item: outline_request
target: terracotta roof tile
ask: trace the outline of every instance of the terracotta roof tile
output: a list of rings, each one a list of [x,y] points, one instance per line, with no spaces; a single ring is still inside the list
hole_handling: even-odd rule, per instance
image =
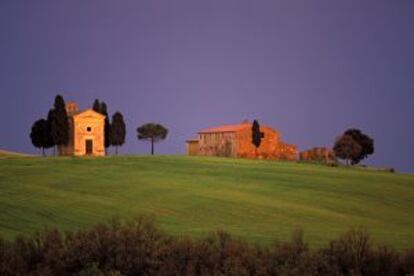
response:
[[[204,129],[199,131],[198,133],[209,133],[228,132],[236,132],[252,126],[248,123],[242,123],[240,124],[224,125],[216,127]]]

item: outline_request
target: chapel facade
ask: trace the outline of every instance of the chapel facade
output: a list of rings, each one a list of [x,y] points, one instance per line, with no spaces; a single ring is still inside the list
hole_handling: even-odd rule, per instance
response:
[[[298,151],[295,145],[284,143],[281,139],[280,133],[276,130],[270,127],[261,125],[260,130],[263,136],[260,146],[257,150],[252,143],[252,123],[244,120],[241,124],[226,125],[200,130],[197,134],[197,138],[186,141],[188,155],[217,156],[240,158],[248,158],[252,159],[257,158],[261,159],[284,160],[297,160],[298,156]]]
[[[58,147],[59,155],[66,156],[105,156],[105,151],[104,134],[105,116],[91,109],[79,111],[77,103],[72,102],[66,103],[66,110],[68,115],[69,125],[69,142],[67,145]]]

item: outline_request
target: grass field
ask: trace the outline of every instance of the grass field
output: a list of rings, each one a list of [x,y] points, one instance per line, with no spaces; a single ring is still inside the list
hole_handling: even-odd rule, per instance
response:
[[[0,158],[16,157],[18,156],[22,157],[25,156],[29,156],[29,155],[21,153],[9,151],[3,150],[0,149]]]
[[[372,234],[375,240],[401,249],[414,246],[414,175],[395,174],[344,168],[331,168],[318,165],[281,162],[238,160],[232,159],[177,156],[142,156],[95,158],[58,158],[18,157],[0,158],[0,233],[7,238],[12,238],[19,233],[26,233],[49,226],[58,226],[66,231],[109,220],[112,216],[129,217],[141,214],[154,214],[161,228],[172,234],[198,237],[220,228],[255,243],[268,244],[276,239],[283,240],[290,238],[291,230],[301,227],[304,231],[306,240],[313,246],[323,246],[331,239],[353,227],[364,227]]]

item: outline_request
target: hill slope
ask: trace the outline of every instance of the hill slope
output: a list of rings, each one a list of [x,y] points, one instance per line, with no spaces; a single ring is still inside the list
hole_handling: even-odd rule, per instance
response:
[[[377,241],[403,248],[414,246],[414,176],[340,168],[330,168],[322,166],[305,164],[180,156],[132,157],[91,158],[13,158],[0,160],[0,233],[10,239],[19,233],[32,231],[48,225],[57,225],[65,229],[74,229],[107,220],[113,216],[128,217],[143,213],[155,214],[161,227],[170,233],[197,236],[218,229],[222,229],[255,242],[270,243],[276,239],[283,240],[289,238],[293,228],[302,227],[306,238],[312,246],[323,245],[330,239],[353,227],[365,227]]]
[[[23,153],[8,151],[0,149],[0,158],[5,157],[16,157],[31,156]]]

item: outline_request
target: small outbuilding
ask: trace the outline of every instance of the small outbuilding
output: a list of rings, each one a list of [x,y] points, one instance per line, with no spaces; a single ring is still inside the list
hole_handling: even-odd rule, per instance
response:
[[[195,156],[199,154],[198,144],[198,140],[196,139],[190,139],[186,141],[187,150],[187,154],[191,156]]]

